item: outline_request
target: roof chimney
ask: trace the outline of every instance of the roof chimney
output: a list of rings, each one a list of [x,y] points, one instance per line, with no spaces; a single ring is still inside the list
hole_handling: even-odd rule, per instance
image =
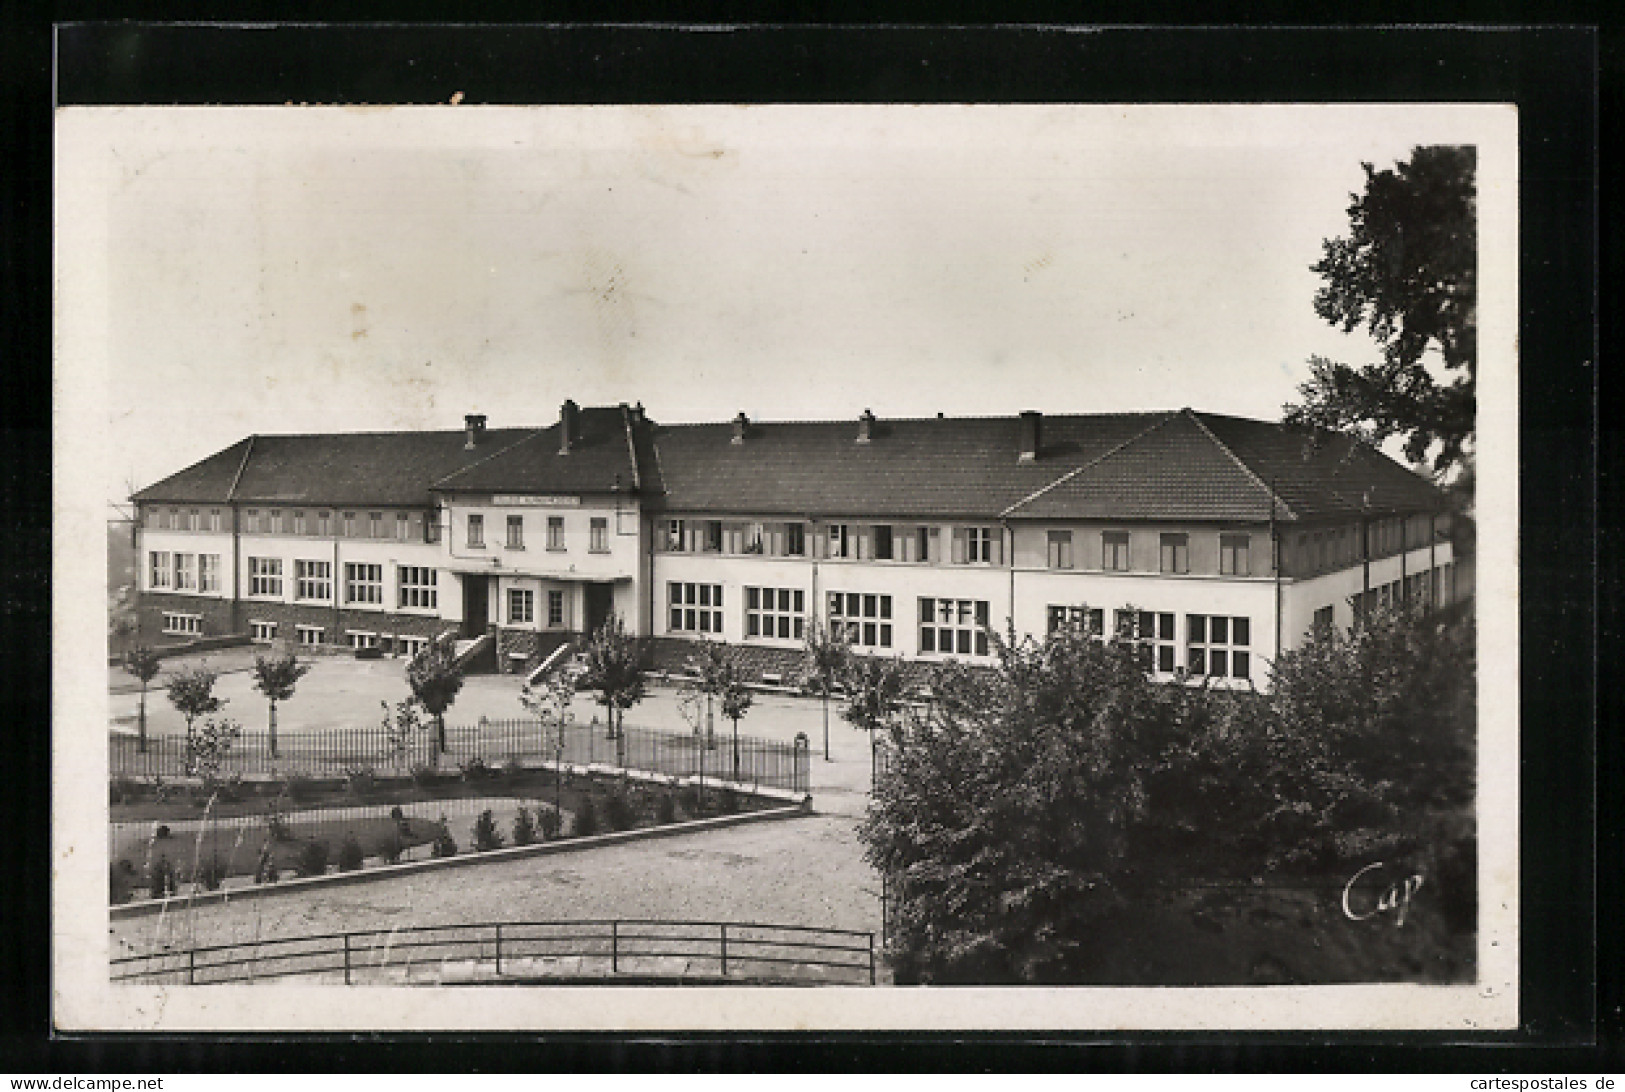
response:
[[[465,449],[473,450],[483,438],[486,428],[487,417],[482,414],[467,414],[465,418]]]
[[[1030,410],[1020,412],[1019,462],[1036,462],[1041,441],[1041,412]]]
[[[743,444],[749,423],[747,415],[742,410],[733,421],[732,444]]]
[[[635,404],[632,410],[632,419],[635,424],[640,424],[644,422],[645,418],[645,409],[641,400]]]
[[[856,442],[860,444],[868,444],[871,440],[872,428],[876,419],[870,409],[866,408],[860,416],[859,421],[859,429]]]
[[[578,416],[579,408],[573,400],[566,399],[561,405],[560,418],[560,442],[559,455],[568,454],[574,441],[578,438]]]

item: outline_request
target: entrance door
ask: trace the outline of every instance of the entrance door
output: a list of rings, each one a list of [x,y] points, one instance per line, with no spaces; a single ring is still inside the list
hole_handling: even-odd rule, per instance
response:
[[[474,575],[463,575],[463,633],[465,637],[477,637],[483,635],[488,630],[488,593],[489,577]]]
[[[588,634],[595,633],[606,623],[613,612],[613,585],[609,583],[596,582],[585,584],[585,612],[586,630]]]

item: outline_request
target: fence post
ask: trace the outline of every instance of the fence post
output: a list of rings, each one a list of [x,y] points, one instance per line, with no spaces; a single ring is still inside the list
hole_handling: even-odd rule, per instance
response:
[[[720,923],[720,955],[721,973],[723,977],[727,977],[728,973],[727,948],[727,923]]]
[[[495,973],[499,978],[502,973],[502,927],[500,923],[495,924]]]
[[[869,968],[870,986],[876,985],[876,965],[873,933],[869,933]]]
[[[612,942],[612,973],[618,973],[618,921],[611,921],[612,933],[611,938]]]
[[[188,949],[188,985],[195,984],[195,966],[196,948]]]
[[[343,933],[344,979],[346,985],[351,985],[351,933]]]

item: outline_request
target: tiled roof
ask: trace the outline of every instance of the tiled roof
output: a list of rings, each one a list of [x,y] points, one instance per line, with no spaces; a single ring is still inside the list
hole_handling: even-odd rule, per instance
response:
[[[732,424],[707,424],[655,427],[654,438],[669,509],[702,512],[803,515],[992,517],[1053,481],[1057,476],[1110,450],[1165,415],[1157,414],[1110,414],[1046,418],[1042,423],[1040,459],[1026,464],[1017,460],[1020,420],[1014,417],[893,420],[875,421],[868,444],[857,443],[858,422],[751,423],[742,444],[732,444]]]
[[[463,430],[374,433],[279,435],[256,435],[136,493],[133,500],[205,503],[243,502],[323,504],[425,505],[431,502],[430,487],[434,482],[534,433],[533,429],[487,430],[476,448],[468,451]]]
[[[579,411],[577,433],[567,454],[560,454],[560,425],[540,430],[498,451],[487,451],[485,459],[445,475],[433,484],[436,490],[474,492],[552,493],[557,494],[631,492],[638,480],[629,433],[627,411],[619,407],[586,408]]]
[[[1189,410],[1155,413],[1048,416],[1042,419],[1039,458],[1019,461],[1020,418],[939,418],[875,421],[867,443],[858,443],[858,421],[751,423],[737,445],[732,423],[658,426],[622,406],[581,409],[578,437],[567,455],[558,452],[558,428],[488,430],[475,450],[466,449],[464,431],[251,437],[136,494],[139,501],[413,505],[430,503],[432,491],[571,493],[639,492],[657,509],[682,512],[797,517],[1180,519],[1259,522],[1269,518],[1271,494],[1279,520],[1339,519],[1362,509],[1375,513],[1426,509],[1440,499],[1432,484],[1364,444],[1346,436]]]

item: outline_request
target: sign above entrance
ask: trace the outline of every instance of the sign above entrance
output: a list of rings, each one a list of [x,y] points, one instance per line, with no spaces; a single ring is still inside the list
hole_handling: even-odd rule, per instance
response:
[[[510,507],[525,506],[552,507],[579,507],[582,502],[579,496],[548,495],[516,495],[500,494],[492,496],[491,501],[492,506]]]

